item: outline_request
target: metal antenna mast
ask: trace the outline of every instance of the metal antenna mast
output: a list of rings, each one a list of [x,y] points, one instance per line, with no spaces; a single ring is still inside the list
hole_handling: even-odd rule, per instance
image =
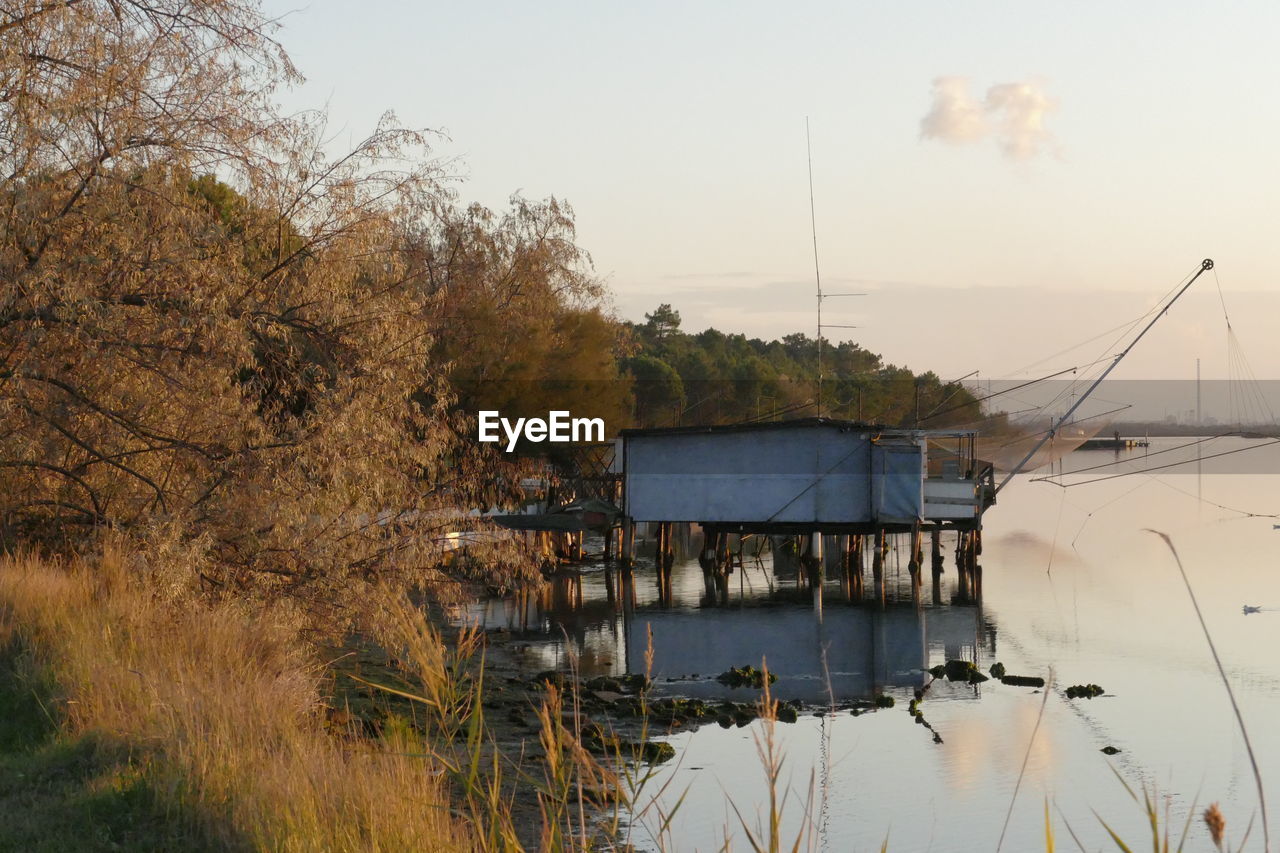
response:
[[[812,163],[809,120],[807,115],[805,120],[806,132],[806,148],[808,168],[808,178],[812,236],[817,294],[817,386],[816,398],[818,418],[822,416],[822,301],[823,297],[821,285],[816,234],[816,218],[814,200]]]
[[[822,324],[822,304],[825,297],[862,296],[866,293],[847,293],[823,294],[821,284],[816,233],[816,218],[814,200],[813,177],[809,119],[806,115],[806,144],[812,236],[815,271],[816,294],[817,368],[817,391],[816,396],[817,416],[822,417],[822,385],[823,381],[822,362],[823,328],[858,329],[856,325],[844,325]]]

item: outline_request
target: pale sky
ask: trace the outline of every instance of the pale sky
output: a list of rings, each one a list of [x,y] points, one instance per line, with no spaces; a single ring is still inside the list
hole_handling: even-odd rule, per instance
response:
[[[338,139],[359,139],[388,108],[406,125],[442,129],[439,155],[460,158],[462,199],[500,207],[511,193],[567,199],[576,210],[579,238],[612,291],[616,314],[636,321],[660,302],[673,303],[691,332],[708,326],[767,338],[814,329],[814,272],[804,125],[810,118],[819,265],[827,291],[866,291],[868,296],[826,301],[826,321],[862,327],[826,332],[829,339],[853,339],[893,362],[953,379],[975,370],[999,378],[1137,316],[1208,256],[1218,263],[1119,369],[1126,378],[1190,378],[1200,356],[1205,377],[1228,377],[1226,330],[1216,288],[1220,281],[1235,332],[1258,376],[1280,377],[1280,164],[1280,49],[1280,4],[1272,2],[849,3],[671,2],[406,3],[269,0],[268,13],[288,14],[278,35],[309,82],[284,97],[289,108],[328,104]],[[1100,342],[1040,366],[1046,370],[1096,358]]]

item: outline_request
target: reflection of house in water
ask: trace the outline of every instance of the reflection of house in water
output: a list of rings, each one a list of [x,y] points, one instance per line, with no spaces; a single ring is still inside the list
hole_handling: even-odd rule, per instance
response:
[[[466,618],[487,628],[503,628],[516,634],[532,671],[573,666],[584,676],[646,671],[646,651],[652,636],[653,674],[659,693],[709,698],[755,696],[754,691],[730,691],[714,679],[730,668],[749,664],[759,667],[763,658],[779,680],[773,687],[777,696],[817,704],[828,702],[827,674],[836,700],[868,698],[885,689],[919,686],[929,679],[924,670],[950,658],[986,662],[995,656],[995,628],[984,619],[982,609],[968,606],[891,606],[884,610],[854,606],[830,606],[820,613],[804,603],[772,601],[762,582],[769,568],[752,569],[758,593],[747,595],[731,607],[696,607],[699,567],[692,561],[677,565],[675,574],[687,576],[683,601],[672,608],[650,598],[630,607],[621,592],[609,601],[604,572],[592,572],[575,579],[558,578],[537,594],[475,605]]]
[[[713,679],[730,668],[750,664],[759,667],[763,658],[778,679],[773,691],[779,698],[821,703],[828,700],[827,677],[836,701],[870,697],[885,688],[921,686],[930,678],[924,670],[951,657],[980,662],[994,652],[994,631],[985,629],[978,608],[893,608],[883,611],[858,607],[830,608],[820,617],[810,608],[792,605],[698,610],[638,610],[628,617],[625,630],[626,664],[629,671],[644,671],[646,650],[652,637],[654,681],[677,678],[679,694],[708,698],[726,695],[728,691]]]
[[[604,574],[598,572],[587,576],[585,585],[582,578],[563,576],[556,578],[536,593],[519,594],[505,599],[490,599],[473,604],[459,620],[487,630],[502,629],[511,632],[527,644],[527,663],[535,671],[550,669],[570,669],[570,664],[585,677],[622,673],[626,671],[624,659],[624,620],[616,602],[610,603],[600,586]]]

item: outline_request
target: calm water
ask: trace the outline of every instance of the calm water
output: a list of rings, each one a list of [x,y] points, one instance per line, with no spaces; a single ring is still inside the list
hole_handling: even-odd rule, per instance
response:
[[[1253,450],[1171,470],[1063,488],[1024,476],[1005,489],[985,520],[984,597],[981,605],[951,603],[955,576],[948,546],[941,605],[934,605],[927,576],[923,607],[912,606],[903,551],[889,554],[890,603],[885,612],[845,603],[838,584],[828,583],[820,619],[781,557],[776,572],[769,554],[733,577],[730,605],[704,608],[702,574],[693,559],[676,562],[672,605],[659,606],[651,568],[637,570],[633,604],[620,588],[610,604],[602,574],[586,575],[580,592],[561,588],[543,605],[490,604],[476,610],[490,624],[525,629],[530,667],[564,666],[575,655],[584,674],[642,670],[650,631],[658,691],[675,695],[726,696],[713,677],[730,666],[767,660],[780,677],[775,692],[819,704],[889,693],[898,707],[855,717],[846,711],[778,727],[791,789],[783,821],[792,833],[804,825],[807,799],[813,823],[810,850],[878,850],[887,836],[891,850],[995,850],[1029,741],[1032,745],[1003,848],[1012,851],[1044,850],[1044,807],[1049,801],[1059,849],[1075,849],[1067,824],[1088,850],[1114,849],[1094,812],[1136,846],[1150,838],[1145,816],[1121,785],[1156,787],[1171,816],[1175,841],[1193,801],[1220,803],[1236,845],[1257,808],[1257,795],[1242,739],[1174,562],[1165,545],[1143,528],[1163,529],[1174,537],[1244,713],[1269,791],[1271,815],[1280,821],[1280,544],[1279,519],[1241,514],[1280,514],[1280,446],[1241,439],[1218,439],[1176,454],[1144,456],[1189,440],[1154,438],[1150,450],[1077,452],[1064,460],[1067,482],[1250,446]],[[717,850],[727,838],[746,848],[732,801],[753,826],[766,796],[754,725],[726,730],[714,725],[672,736],[678,759],[662,768],[658,782],[671,782],[660,806],[685,798],[672,824],[675,850]],[[999,659],[1011,673],[1055,677],[1035,741],[1031,741],[1044,693],[991,681],[975,687],[937,682],[921,708],[943,741],[939,743],[905,711],[914,689],[929,681],[924,669],[952,657],[973,660],[983,670]],[[1066,685],[1092,682],[1107,688],[1094,700],[1067,700]],[[1196,815],[1187,849],[1212,849]],[[1119,460],[1122,468],[1069,473]],[[1259,824],[1245,849],[1262,849]],[[1245,616],[1243,604],[1277,608]],[[1111,758],[1099,751],[1108,745],[1122,750]]]

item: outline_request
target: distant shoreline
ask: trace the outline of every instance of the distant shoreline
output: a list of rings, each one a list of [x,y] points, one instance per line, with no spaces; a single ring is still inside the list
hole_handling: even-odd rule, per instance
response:
[[[1259,438],[1280,437],[1280,426],[1264,425],[1233,426],[1227,425],[1177,424],[1142,422],[1116,422],[1099,431],[1098,435],[1102,437],[1117,432],[1123,437],[1165,437],[1210,436],[1224,434],[1231,434],[1243,437]]]

